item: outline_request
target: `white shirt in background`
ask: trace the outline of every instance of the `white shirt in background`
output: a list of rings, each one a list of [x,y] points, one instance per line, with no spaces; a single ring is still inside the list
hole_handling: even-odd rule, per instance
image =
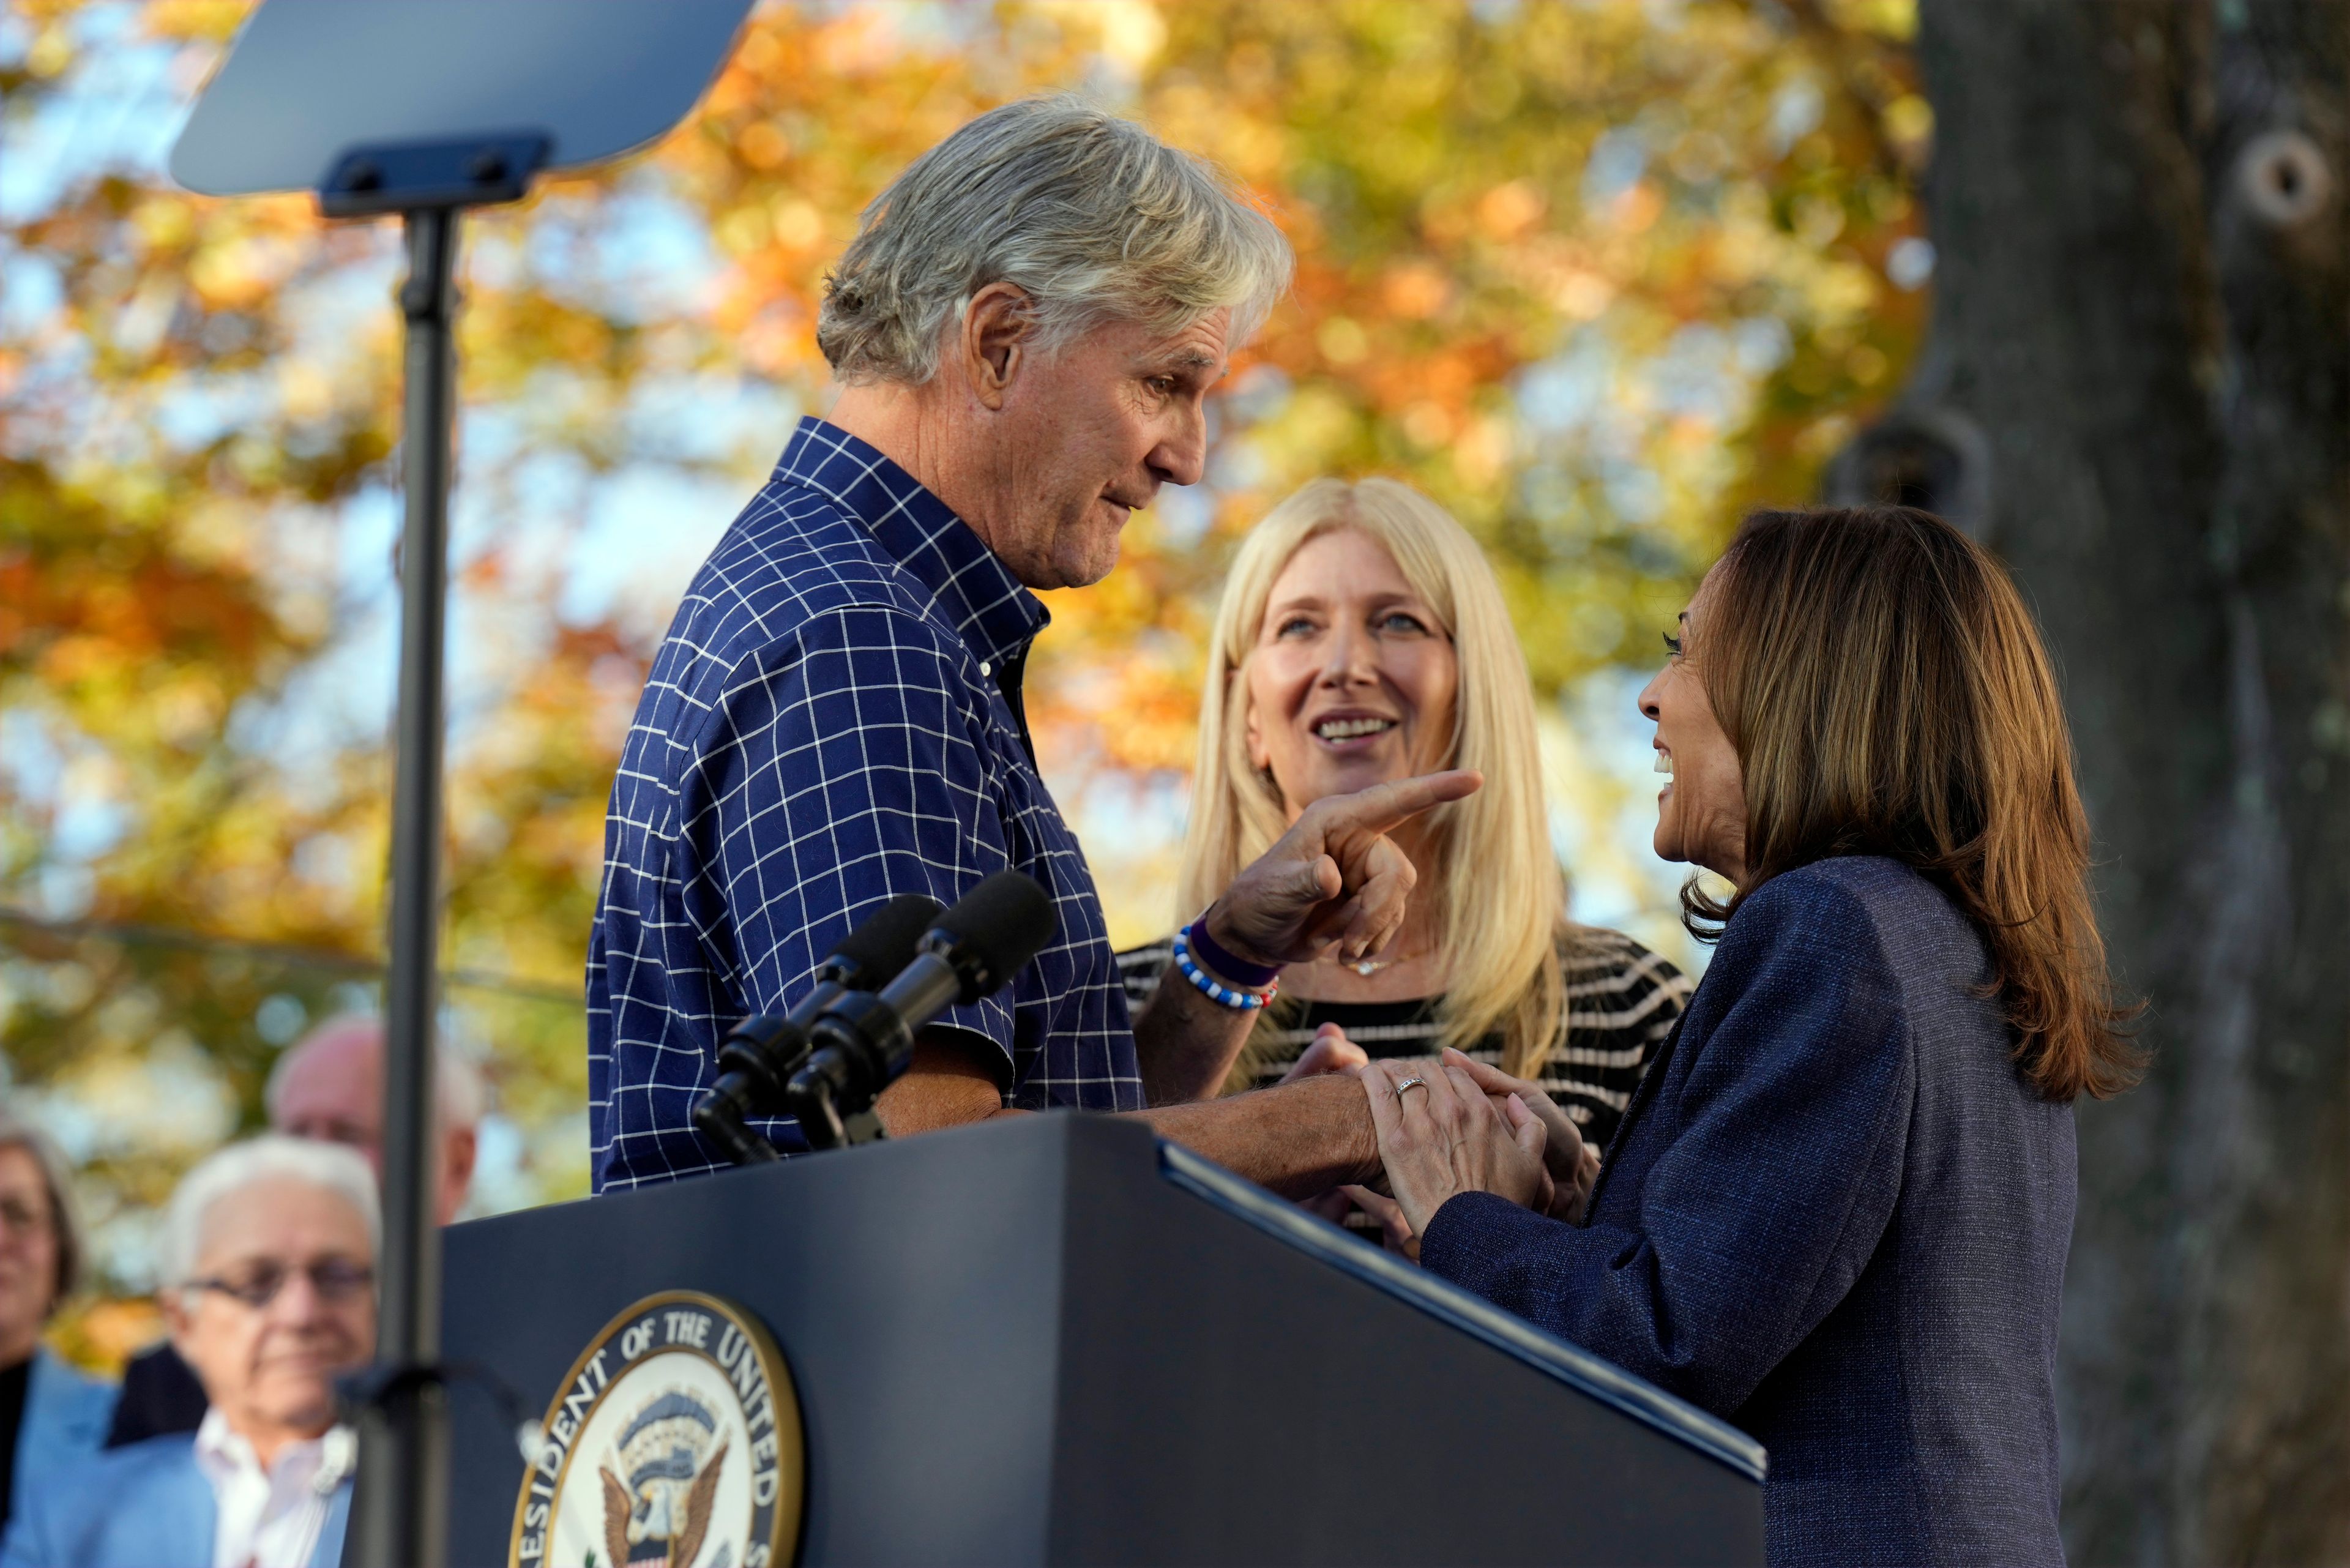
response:
[[[350,1472],[355,1459],[356,1435],[348,1426],[336,1426],[319,1438],[286,1446],[265,1472],[249,1442],[231,1429],[217,1407],[205,1414],[193,1442],[198,1467],[213,1487],[217,1509],[213,1568],[307,1568],[338,1487]]]

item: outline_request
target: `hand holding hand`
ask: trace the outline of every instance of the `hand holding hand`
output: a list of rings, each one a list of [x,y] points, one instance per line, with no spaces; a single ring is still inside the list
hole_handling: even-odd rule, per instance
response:
[[[1465,797],[1482,785],[1475,772],[1455,770],[1378,784],[1350,794],[1326,797],[1309,805],[1284,836],[1240,875],[1207,913],[1210,935],[1240,958],[1272,965],[1305,961],[1333,949],[1347,962],[1382,951],[1402,925],[1406,901],[1417,877],[1409,857],[1387,836],[1402,823],[1439,804]]]
[[[1554,1186],[1554,1197],[1544,1210],[1550,1217],[1571,1223],[1580,1220],[1599,1172],[1599,1151],[1585,1141],[1574,1121],[1538,1086],[1449,1048],[1442,1054],[1445,1066],[1461,1071],[1488,1096],[1514,1097],[1541,1122],[1545,1134],[1544,1164]]]
[[[1339,1024],[1327,1022],[1320,1026],[1315,1038],[1278,1082],[1284,1085],[1305,1078],[1334,1073],[1353,1073],[1368,1063],[1368,1054],[1347,1039]]]
[[[1462,1191],[1489,1191],[1541,1212],[1548,1210],[1554,1199],[1553,1182],[1544,1165],[1544,1125],[1513,1095],[1496,1105],[1468,1074],[1450,1061],[1429,1072],[1430,1063],[1374,1062],[1357,1075],[1367,1093],[1380,1154],[1394,1194],[1413,1235],[1419,1237],[1442,1204]]]

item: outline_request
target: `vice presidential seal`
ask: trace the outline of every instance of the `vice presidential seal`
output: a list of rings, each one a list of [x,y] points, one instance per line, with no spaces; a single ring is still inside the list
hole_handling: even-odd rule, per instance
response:
[[[677,1291],[644,1298],[608,1324],[576,1362],[547,1411],[541,1453],[526,1471],[517,1502],[510,1568],[775,1568],[792,1560],[805,1486],[800,1413],[788,1369],[763,1325],[743,1310],[711,1296]]]

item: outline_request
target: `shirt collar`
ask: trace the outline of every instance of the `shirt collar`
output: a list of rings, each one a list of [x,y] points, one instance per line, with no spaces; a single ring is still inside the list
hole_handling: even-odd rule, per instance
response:
[[[951,508],[877,448],[823,420],[803,417],[778,462],[774,478],[821,493],[867,525],[886,552],[924,584],[968,646],[983,659],[1003,660],[1016,655],[1050,622],[1049,612]]]
[[[201,1466],[211,1475],[258,1468],[253,1448],[244,1438],[234,1432],[217,1407],[208,1407],[194,1437],[194,1453]]]
[[[317,1438],[286,1445],[265,1475],[249,1441],[232,1428],[217,1406],[208,1407],[194,1438],[194,1453],[200,1469],[213,1484],[238,1473],[262,1476],[274,1486],[285,1479],[306,1484],[322,1493],[331,1491],[350,1470],[355,1458],[355,1433],[348,1426],[338,1425]]]

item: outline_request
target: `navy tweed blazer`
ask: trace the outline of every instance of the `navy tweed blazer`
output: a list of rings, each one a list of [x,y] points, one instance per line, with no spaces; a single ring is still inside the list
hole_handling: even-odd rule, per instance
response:
[[[1857,857],[1824,860],[1767,881],[1736,911],[1679,1027],[1644,1080],[1610,1151],[1585,1225],[1563,1225],[1486,1193],[1461,1194],[1444,1204],[1421,1238],[1423,1265],[1745,1428],[1769,1449],[1765,1526],[1771,1563],[2060,1564],[2058,1442],[2054,1385],[2060,1293],[2076,1199],[2072,1110],[2036,1097],[2011,1059],[2012,1036],[1994,1002],[1978,994],[1989,969],[1980,935],[1937,888],[1898,861]]]

